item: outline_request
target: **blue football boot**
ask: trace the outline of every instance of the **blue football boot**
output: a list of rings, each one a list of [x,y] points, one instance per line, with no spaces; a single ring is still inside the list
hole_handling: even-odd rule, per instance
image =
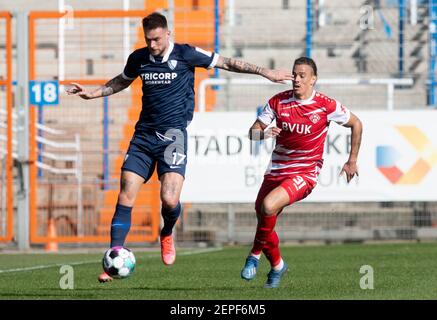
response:
[[[241,272],[241,278],[242,278],[249,281],[255,278],[259,261],[260,260],[252,256],[248,256],[246,260],[245,265]]]
[[[267,276],[267,281],[264,286],[264,288],[276,288],[279,286],[281,279],[286,272],[288,271],[288,267],[287,263],[284,262],[284,265],[282,269],[278,271],[276,271],[273,269],[271,269]]]

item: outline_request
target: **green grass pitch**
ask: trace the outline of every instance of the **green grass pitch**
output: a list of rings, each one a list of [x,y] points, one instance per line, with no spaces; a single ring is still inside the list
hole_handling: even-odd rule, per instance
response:
[[[82,254],[0,254],[0,299],[143,299],[152,300],[156,299],[211,300],[228,299],[232,300],[299,299],[437,299],[437,243],[400,243],[398,244],[353,244],[309,246],[282,246],[281,252],[290,269],[283,279],[279,289],[263,289],[269,267],[266,259],[262,257],[257,276],[253,281],[248,282],[241,279],[239,274],[250,247],[225,247],[221,249],[179,249],[176,263],[169,267],[164,266],[160,259],[159,251],[147,252],[133,249],[137,259],[136,269],[133,275],[126,279],[104,284],[97,283],[97,277],[101,269],[101,257],[104,253]],[[60,268],[62,264],[72,265],[74,272],[74,289],[61,290],[59,283],[61,278]],[[373,269],[373,289],[360,289],[360,278],[370,274],[360,274],[360,267],[369,264]]]

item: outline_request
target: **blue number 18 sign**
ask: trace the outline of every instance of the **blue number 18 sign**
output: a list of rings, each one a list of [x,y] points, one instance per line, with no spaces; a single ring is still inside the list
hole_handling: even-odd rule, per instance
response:
[[[59,86],[57,81],[30,81],[29,91],[30,103],[32,105],[40,105],[38,106],[47,105],[59,105]]]

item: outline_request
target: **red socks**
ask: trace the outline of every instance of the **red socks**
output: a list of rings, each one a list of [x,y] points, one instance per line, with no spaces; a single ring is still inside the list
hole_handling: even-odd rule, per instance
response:
[[[276,226],[277,215],[272,215],[270,216],[262,216],[258,222],[257,231],[256,231],[254,243],[252,248],[251,253],[257,255],[261,253],[261,250],[265,254],[270,263],[272,267],[280,263],[281,259],[279,247],[279,239],[277,234],[274,230],[275,224]]]
[[[253,247],[251,251],[252,253],[257,255],[261,253],[261,252],[265,246],[269,242],[271,235],[276,223],[277,218],[276,214],[269,216],[262,215],[258,222],[257,229],[255,236]],[[276,237],[277,239],[277,234]]]
[[[271,233],[267,243],[262,250],[266,257],[269,261],[272,267],[273,267],[279,264],[281,260],[281,257],[279,247],[279,239],[277,233],[273,230]]]

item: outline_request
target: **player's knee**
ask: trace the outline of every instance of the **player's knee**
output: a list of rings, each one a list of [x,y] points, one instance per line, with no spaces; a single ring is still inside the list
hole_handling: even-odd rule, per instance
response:
[[[264,200],[262,203],[260,212],[262,215],[271,216],[277,214],[278,210],[275,205],[274,202],[268,199],[264,199]]]
[[[118,203],[123,205],[132,207],[134,204],[136,196],[133,192],[125,191],[122,190],[119,195],[118,198]]]
[[[169,210],[176,208],[179,202],[179,200],[176,196],[170,195],[163,195],[161,199],[162,205],[163,208]]]

